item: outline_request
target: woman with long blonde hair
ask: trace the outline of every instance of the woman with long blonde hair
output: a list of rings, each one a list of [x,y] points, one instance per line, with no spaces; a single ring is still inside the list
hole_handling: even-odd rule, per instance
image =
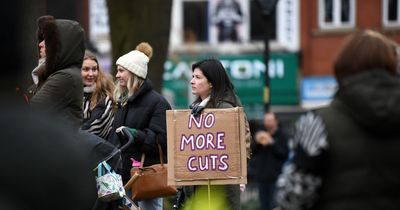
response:
[[[114,93],[114,97],[118,104],[113,124],[113,131],[110,135],[109,141],[117,146],[125,144],[126,140],[119,137],[118,133],[122,127],[128,127],[131,133],[135,139],[133,145],[129,146],[122,154],[123,168],[121,174],[125,184],[130,178],[130,170],[132,165],[131,158],[139,162],[143,154],[145,154],[143,166],[148,166],[160,163],[158,144],[159,143],[163,151],[164,155],[163,159],[166,160],[167,137],[166,134],[166,110],[171,109],[170,105],[165,98],[153,89],[150,81],[147,77],[148,67],[148,63],[153,53],[152,47],[147,42],[142,42],[132,51],[122,56],[116,61],[117,69],[117,84]],[[163,198],[156,198],[137,202],[143,210],[163,210]]]

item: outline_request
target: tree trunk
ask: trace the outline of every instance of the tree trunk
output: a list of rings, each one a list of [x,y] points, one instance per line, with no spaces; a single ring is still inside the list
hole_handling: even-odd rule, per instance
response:
[[[153,56],[149,63],[148,77],[152,82],[155,90],[160,91],[162,86],[162,76],[164,69],[164,63],[167,57],[168,49],[172,0],[107,0],[107,4],[108,8],[111,40],[112,45],[113,75],[116,73],[115,62],[119,57],[133,50],[140,42],[145,41],[149,43],[153,48]]]
[[[28,0],[17,0],[18,4],[19,4],[18,11],[14,14],[7,18],[13,17],[11,20],[4,19],[5,21],[4,25],[2,26],[6,31],[14,29],[12,28],[10,29],[7,24],[11,24],[16,27],[17,33],[13,39],[17,40],[13,42],[13,47],[9,49],[17,50],[18,60],[20,61],[14,60],[15,64],[19,66],[17,69],[9,68],[4,68],[5,72],[10,70],[19,72],[12,72],[18,77],[11,81],[17,83],[16,85],[22,92],[26,91],[29,86],[33,84],[31,75],[31,71],[37,66],[39,56],[36,29],[37,31],[37,25],[36,21],[38,17],[46,14],[46,0],[37,0],[33,3],[32,1]],[[6,44],[10,43],[10,40],[5,40]],[[10,10],[5,9],[6,13]],[[13,4],[17,4],[14,1]],[[10,22],[12,20],[16,22]]]

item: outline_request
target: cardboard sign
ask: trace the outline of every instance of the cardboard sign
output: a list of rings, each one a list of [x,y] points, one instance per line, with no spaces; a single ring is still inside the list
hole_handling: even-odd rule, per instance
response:
[[[167,116],[168,160],[168,185],[181,185],[234,184],[247,183],[247,170],[245,140],[245,130],[244,113],[242,107],[236,107],[225,109],[205,109],[200,116],[195,117],[191,114],[191,110],[167,110]]]

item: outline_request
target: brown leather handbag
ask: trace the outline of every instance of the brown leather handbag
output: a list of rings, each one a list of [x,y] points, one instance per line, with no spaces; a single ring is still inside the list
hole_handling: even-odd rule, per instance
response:
[[[176,186],[169,186],[167,183],[167,164],[163,164],[163,153],[160,145],[157,138],[160,160],[160,164],[157,164],[146,167],[142,167],[145,159],[145,155],[143,152],[141,159],[141,166],[138,168],[131,168],[131,177],[138,177],[133,182],[131,186],[132,196],[132,200],[146,200],[155,198],[160,197],[165,197],[169,196],[176,195],[177,191]]]

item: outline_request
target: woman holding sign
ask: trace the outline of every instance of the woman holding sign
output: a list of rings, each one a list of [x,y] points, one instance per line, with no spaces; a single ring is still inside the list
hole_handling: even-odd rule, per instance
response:
[[[192,94],[198,96],[191,106],[193,115],[199,115],[204,108],[231,108],[241,106],[240,100],[235,93],[234,87],[227,74],[221,62],[215,59],[207,59],[193,64],[192,68],[193,74],[190,82],[192,90]],[[222,205],[217,208],[213,207],[213,209],[223,209],[236,210],[240,209],[240,189],[239,185],[213,185],[211,188],[211,196],[215,202],[212,203],[212,205]],[[198,209],[207,202],[207,186],[192,186],[188,187],[184,187],[185,197],[191,201],[191,203],[184,206],[190,205],[190,209]],[[247,120],[246,121],[246,141],[247,155],[249,158],[250,132]],[[201,193],[206,193],[206,197],[205,195]]]

